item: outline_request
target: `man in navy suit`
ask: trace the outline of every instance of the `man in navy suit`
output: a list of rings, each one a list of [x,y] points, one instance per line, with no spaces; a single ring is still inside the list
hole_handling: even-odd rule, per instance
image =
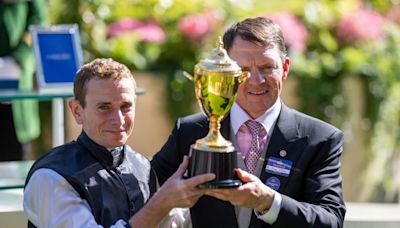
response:
[[[239,86],[237,96],[228,116],[221,122],[221,133],[233,143],[238,152],[238,167],[236,173],[243,183],[240,187],[231,189],[221,189],[211,190],[198,201],[191,209],[192,227],[342,227],[346,209],[344,203],[342,193],[342,179],[339,172],[340,164],[339,158],[343,149],[343,135],[341,131],[326,123],[289,108],[283,104],[280,99],[283,83],[289,72],[290,60],[286,53],[283,36],[279,27],[267,18],[259,17],[246,19],[235,24],[226,31],[223,38],[225,48],[230,56],[243,70],[251,73],[250,78]],[[161,182],[171,176],[178,167],[184,155],[188,154],[190,145],[207,134],[209,125],[205,116],[201,113],[178,119],[167,142],[152,160],[152,164]],[[249,122],[256,122],[258,133],[253,135]],[[258,154],[256,158],[250,158],[250,154]],[[250,166],[250,160],[256,161]]]

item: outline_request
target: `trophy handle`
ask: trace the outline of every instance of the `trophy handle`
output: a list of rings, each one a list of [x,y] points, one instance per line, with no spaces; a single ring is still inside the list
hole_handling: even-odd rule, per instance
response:
[[[183,71],[183,75],[187,78],[192,81],[194,81],[194,77],[192,75],[185,71]]]

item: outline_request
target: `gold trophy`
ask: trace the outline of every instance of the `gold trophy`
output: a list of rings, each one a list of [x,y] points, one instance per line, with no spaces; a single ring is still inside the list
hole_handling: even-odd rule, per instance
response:
[[[199,188],[228,188],[240,186],[241,182],[236,176],[234,170],[237,166],[237,157],[235,149],[231,142],[225,139],[220,132],[220,122],[228,113],[235,99],[239,84],[246,80],[250,76],[249,72],[243,72],[236,62],[230,59],[226,51],[223,47],[222,37],[217,42],[217,47],[213,49],[209,58],[201,60],[194,68],[194,77],[184,71],[184,75],[194,82],[196,98],[204,114],[208,117],[209,123],[209,131],[207,136],[196,141],[191,147],[189,155],[189,162],[188,175],[190,177],[206,173],[213,173],[217,176],[213,181],[201,184]]]

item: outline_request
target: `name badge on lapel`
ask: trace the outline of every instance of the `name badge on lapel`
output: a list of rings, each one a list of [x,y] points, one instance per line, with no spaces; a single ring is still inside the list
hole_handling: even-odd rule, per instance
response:
[[[282,176],[286,177],[289,176],[292,166],[293,162],[289,160],[279,158],[275,157],[269,157],[267,163],[265,170],[265,172]]]

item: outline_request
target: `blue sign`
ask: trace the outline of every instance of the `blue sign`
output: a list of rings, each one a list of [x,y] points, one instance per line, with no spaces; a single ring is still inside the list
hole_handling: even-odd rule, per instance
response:
[[[72,34],[38,34],[38,38],[40,53],[40,55],[45,83],[60,83],[73,82],[74,75],[79,67],[75,59],[73,43]]]
[[[77,25],[57,25],[45,27],[33,26],[30,29],[32,36],[33,46],[37,67],[37,76],[39,89],[43,88],[54,87],[72,86],[74,77],[77,71],[82,64],[82,53],[79,36],[78,27]]]

